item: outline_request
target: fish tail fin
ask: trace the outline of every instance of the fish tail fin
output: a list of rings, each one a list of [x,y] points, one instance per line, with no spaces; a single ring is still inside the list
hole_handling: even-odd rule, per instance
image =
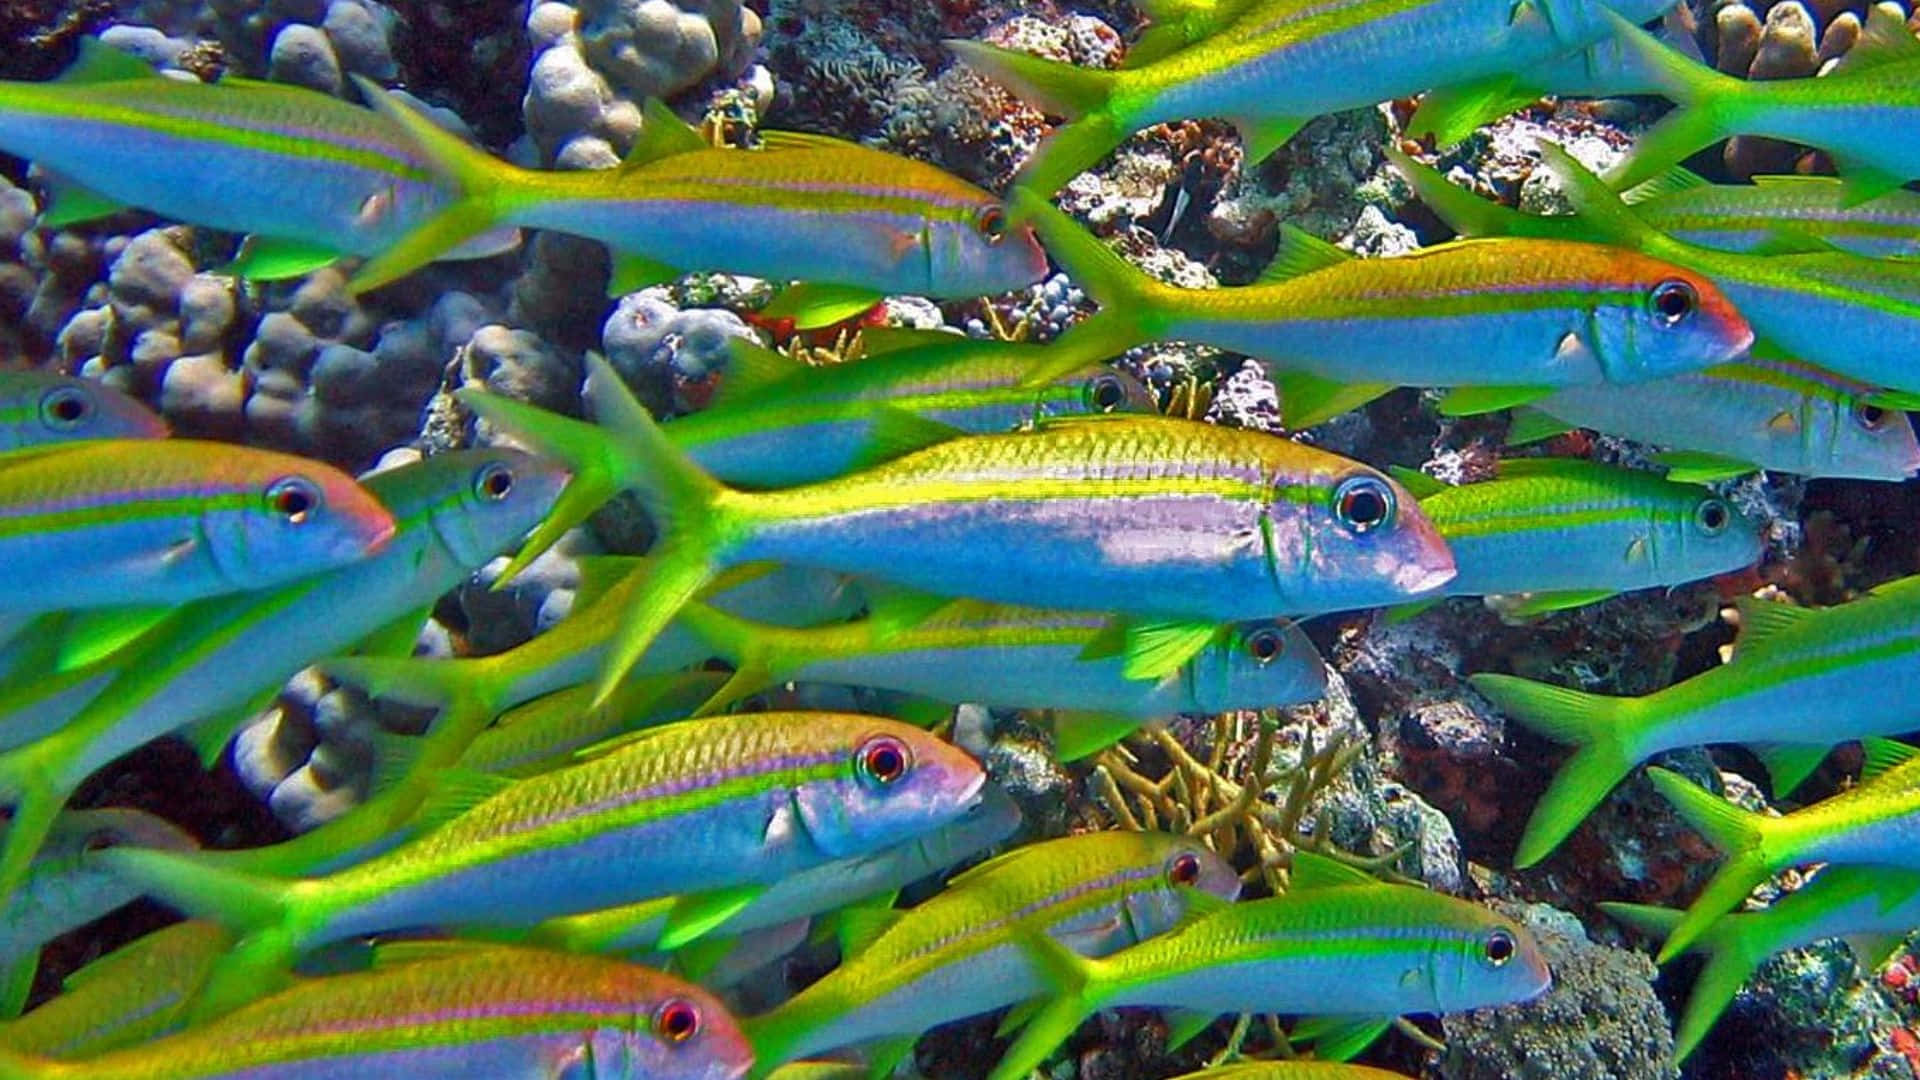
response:
[[[1065,1042],[1086,1018],[1098,1010],[1103,964],[1080,955],[1041,931],[1028,931],[1018,941],[1046,987],[1046,1002],[1026,1024],[990,1075],[988,1080],[1024,1080],[1048,1055]]]
[[[1393,146],[1386,146],[1385,154],[1407,181],[1416,196],[1437,216],[1460,235],[1482,237],[1522,235],[1529,215],[1482,198],[1451,182],[1436,168],[1420,163]]]
[[[600,421],[598,425],[572,420],[501,396],[464,392],[461,399],[487,419],[506,428],[568,465],[574,475],[558,503],[509,567],[509,575],[620,490],[635,491],[662,534],[646,568],[648,584],[609,643],[607,659],[597,685],[595,708],[604,703],[672,616],[724,567],[728,551],[744,529],[744,520],[733,510],[740,497],[707,474],[670,440],[638,402],[603,357],[589,355],[586,395]]]
[[[1026,385],[1047,383],[1094,360],[1114,356],[1153,338],[1146,322],[1153,312],[1164,309],[1167,287],[1137,267],[1043,197],[1017,188],[1008,200],[1014,215],[1030,223],[1058,264],[1101,306],[1097,314],[1071,327],[1047,347],[1047,358],[1022,380]]]
[[[970,40],[948,40],[944,44],[963,64],[1011,89],[1018,97],[1049,113],[1072,120],[1045,139],[1021,170],[1017,182],[1021,186],[1049,196],[1121,144],[1130,132],[1111,111],[1114,88],[1123,75],[1113,71],[1085,68]]]
[[[438,125],[420,109],[387,92],[362,76],[353,76],[370,107],[403,128],[434,173],[457,193],[457,197],[437,214],[425,220],[383,252],[364,263],[348,281],[349,291],[357,295],[376,289],[453,252],[495,229],[513,209],[513,186],[509,181],[517,170]]]
[[[1661,964],[1684,951],[1709,930],[1715,920],[1738,906],[1757,884],[1764,880],[1771,867],[1765,843],[1768,819],[1740,807],[1666,769],[1655,767],[1648,769],[1649,780],[1691,826],[1717,848],[1728,854],[1725,862],[1674,927],[1656,958]]]
[[[1530,817],[1515,856],[1516,867],[1532,866],[1552,852],[1632,769],[1637,759],[1628,751],[1636,699],[1596,695],[1506,675],[1482,674],[1469,678],[1473,687],[1510,717],[1551,740],[1576,747],[1575,753],[1561,766]]]
[[[1695,152],[1734,133],[1730,113],[1745,97],[1744,81],[1715,70],[1677,50],[1610,9],[1604,13],[1614,25],[1623,61],[1678,106],[1637,139],[1630,153],[1606,175],[1607,184],[1615,190],[1625,190],[1665,172]]]
[[[0,756],[0,794],[13,803],[12,814],[6,825],[4,845],[0,845],[0,907],[26,882],[34,859],[44,844],[71,790],[70,786],[56,781],[54,763],[43,760],[42,754],[63,736],[56,734],[47,739]]]
[[[795,1007],[799,1002],[792,1002],[758,1016],[742,1018],[739,1024],[753,1052],[753,1065],[746,1080],[761,1080],[784,1064],[811,1052],[806,1041],[817,1026],[817,1019],[809,1013]]]
[[[1674,1060],[1683,1061],[1697,1047],[1737,992],[1768,954],[1751,929],[1758,923],[1721,918],[1689,947],[1693,951],[1706,951],[1708,959],[1696,979],[1675,1031]],[[1627,903],[1602,902],[1599,906],[1612,917],[1651,939],[1669,939],[1684,913],[1670,908]]]
[[[1570,201],[1583,221],[1597,233],[1601,241],[1638,249],[1662,239],[1662,235],[1638,216],[1619,194],[1558,145],[1542,142],[1540,148],[1547,168],[1562,184]]]

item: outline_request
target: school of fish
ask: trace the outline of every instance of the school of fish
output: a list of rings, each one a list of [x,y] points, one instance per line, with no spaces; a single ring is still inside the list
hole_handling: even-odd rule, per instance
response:
[[[1213,731],[1247,740],[1279,708],[1319,701],[1329,674],[1301,620],[1337,612],[1410,620],[1453,597],[1483,598],[1513,620],[1748,571],[1766,555],[1764,528],[1712,484],[1758,470],[1896,483],[1920,471],[1920,231],[1920,41],[1889,5],[1871,6],[1857,45],[1823,78],[1751,82],[1715,72],[1645,28],[1672,0],[1144,0],[1151,24],[1118,70],[1090,70],[968,40],[947,43],[955,58],[1060,120],[1002,198],[922,163],[822,135],[763,131],[755,148],[719,147],[657,100],[618,169],[569,173],[512,166],[364,78],[364,106],[273,83],[172,79],[90,38],[60,80],[0,83],[0,148],[45,170],[50,228],[131,208],[248,237],[225,272],[272,281],[347,259],[354,291],[378,289],[436,260],[496,256],[536,229],[604,243],[618,293],[711,271],[781,282],[767,315],[803,329],[839,325],[894,293],[958,300],[1028,287],[1059,265],[1099,308],[1044,345],[873,327],[857,359],[826,366],[743,341],[707,409],[661,422],[601,357],[585,358],[587,420],[470,388],[459,402],[517,447],[448,451],[356,478],[316,459],[174,436],[142,404],[95,380],[31,370],[0,371],[0,805],[0,1078],[842,1078],[890,1075],[934,1026],[1003,1012],[974,1074],[1026,1080],[1103,1008],[1159,1009],[1173,1048],[1250,1013],[1286,1017],[1275,1060],[1220,1061],[1181,1080],[1376,1080],[1398,1075],[1351,1063],[1399,1019],[1531,1002],[1555,982],[1534,931],[1488,905],[1390,879],[1308,837],[1253,864],[1214,844],[1215,826],[1101,829],[1028,842],[1021,812],[956,737],[951,705],[1029,710],[1050,726],[1059,762],[1088,760],[1183,714],[1231,718]],[[1487,670],[1469,681],[1501,713],[1570,750],[1533,810],[1511,864],[1541,863],[1625,780],[1667,750],[1736,742],[1754,751],[1783,800],[1843,741],[1864,742],[1865,773],[1840,795],[1774,816],[1743,807],[1656,763],[1645,777],[1725,859],[1690,909],[1602,905],[1659,956],[1708,955],[1677,1028],[1682,1060],[1768,954],[1840,936],[1877,964],[1920,917],[1920,767],[1905,690],[1920,685],[1920,575],[1823,609],[1740,596],[1737,641],[1725,662],[1643,697],[1610,697]],[[1444,145],[1543,94],[1663,96],[1676,106],[1602,177],[1553,144],[1539,151],[1576,212],[1539,217],[1483,200],[1396,146],[1388,154],[1416,195],[1462,238],[1398,257],[1358,258],[1283,222],[1273,263],[1250,285],[1198,290],[1163,283],[1053,204],[1057,191],[1137,132],[1171,120],[1226,118],[1256,164],[1319,115],[1424,94],[1408,132]],[[368,797],[326,825],[278,845],[219,851],[147,812],[67,808],[89,777],[157,738],[184,737],[210,766],[289,677],[308,668],[435,717],[422,735],[380,737]],[[1264,362],[1297,430],[1402,387],[1440,388],[1448,415],[1512,411],[1505,458],[1475,484],[1352,460],[1302,440],[1166,415],[1152,390],[1108,362],[1141,344],[1199,343]],[[584,557],[573,610],[546,632],[497,655],[417,659],[411,647],[438,600],[503,555],[506,581],[613,498],[635,496],[658,532],[647,554]],[[142,895],[186,915],[35,994],[42,945]],[[1712,185],[1679,162],[1734,134],[1793,140],[1827,150],[1841,175]],[[797,994],[747,1015],[730,990],[808,938],[835,942],[840,961]],[[893,715],[769,709],[761,695],[791,682],[867,687],[908,703]],[[1653,470],[1518,449],[1580,427],[1664,446]],[[1820,863],[1828,868],[1763,910],[1738,910],[1772,874]]]

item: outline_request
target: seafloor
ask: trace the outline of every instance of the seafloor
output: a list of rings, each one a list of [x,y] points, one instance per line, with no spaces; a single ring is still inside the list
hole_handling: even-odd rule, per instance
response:
[[[1444,1080],[1920,1076],[1920,962],[1906,954],[1868,973],[1836,942],[1786,953],[1766,963],[1683,1070],[1674,1065],[1669,1027],[1693,976],[1688,961],[1662,970],[1595,906],[1604,899],[1682,905],[1716,864],[1713,853],[1640,778],[1627,783],[1539,867],[1514,871],[1513,846],[1562,749],[1504,720],[1462,680],[1471,671],[1515,671],[1608,693],[1643,693],[1713,666],[1735,634],[1721,607],[1766,586],[1804,605],[1833,605],[1920,567],[1916,486],[1762,474],[1723,485],[1740,508],[1764,520],[1768,552],[1755,572],[1517,623],[1470,599],[1394,624],[1364,614],[1316,619],[1308,629],[1335,674],[1326,703],[1288,711],[1277,739],[1277,806],[1301,783],[1300,827],[1431,886],[1524,912],[1546,941],[1556,986],[1532,1004],[1418,1021],[1426,1043],[1395,1031],[1360,1060]],[[1112,65],[1143,19],[1126,0],[579,0],[577,5],[506,0],[8,0],[0,4],[0,78],[38,80],[58,74],[88,32],[166,65],[271,78],[351,96],[347,75],[362,74],[454,111],[489,149],[528,164],[587,169],[614,164],[630,143],[648,95],[736,134],[758,127],[827,132],[928,161],[999,191],[1047,127],[1042,115],[948,59],[942,38],[984,38],[1092,66]],[[706,276],[607,300],[608,262],[596,244],[545,233],[501,258],[438,265],[368,299],[351,298],[332,269],[286,284],[235,290],[211,275],[224,240],[136,212],[62,232],[35,228],[35,182],[24,162],[0,157],[0,359],[97,376],[154,404],[178,433],[289,449],[359,471],[392,454],[443,449],[472,437],[449,392],[473,384],[577,415],[583,353],[600,350],[662,412],[697,408],[724,373],[726,338],[775,330],[753,315],[767,291],[751,281]],[[1230,127],[1208,119],[1153,127],[1060,193],[1060,202],[1163,277],[1193,284],[1249,282],[1272,253],[1283,221],[1371,257],[1405,252],[1449,235],[1397,178],[1381,152],[1410,112],[1405,101],[1318,119],[1269,161],[1249,166]],[[299,678],[209,779],[182,744],[156,743],[91,780],[72,805],[141,807],[222,848],[265,844],[337,811],[364,781],[367,725],[421,722],[312,675]],[[1558,196],[1531,179],[1541,132],[1604,165],[1666,106],[1638,99],[1533,106],[1485,129],[1439,162],[1507,200],[1550,206]],[[1407,389],[1297,437],[1381,467],[1400,464],[1457,479],[1484,476],[1502,444],[1503,420],[1440,417],[1433,394]],[[1758,77],[1806,76],[1843,43],[1823,35],[1862,6],[1850,0],[1718,0],[1696,13],[1708,54]],[[1027,809],[1027,841],[1114,822],[1116,809],[1087,768],[1057,765],[1044,737],[1014,715],[962,717],[993,775]],[[1231,425],[1279,430],[1276,392],[1257,363],[1204,348],[1147,347],[1124,358],[1170,409]],[[565,615],[577,574],[563,553],[498,593],[478,581],[441,603],[427,650],[479,655],[510,647]],[[1226,1043],[1226,1023],[1170,1056],[1156,1016],[1127,1010],[1083,1028],[1052,1076],[1151,1080],[1195,1068]],[[894,298],[876,320],[1050,339],[1093,305],[1059,278],[1019,295],[955,302]],[[174,917],[143,901],[59,939],[40,969],[36,999],[86,961]],[[981,1077],[992,1064],[994,1016],[940,1028],[921,1041],[912,1065],[929,1078]],[[1688,162],[1713,180],[1817,165],[1795,148],[1747,139]],[[1759,800],[1757,763],[1735,750],[1667,754],[1669,767]],[[1171,728],[1179,744],[1232,779],[1246,770],[1250,744],[1212,745],[1229,728],[1189,719]],[[814,947],[737,992],[761,1004],[826,969],[831,953]],[[649,529],[635,511],[613,507],[594,519],[589,547],[641,551]],[[1609,461],[1644,462],[1646,446],[1575,434],[1556,448]],[[1842,751],[1796,797],[1803,804],[1841,789],[1858,759]],[[1149,781],[1176,767],[1164,746],[1140,745],[1132,768]],[[830,353],[846,338],[824,333],[808,344]],[[1257,1023],[1248,1048],[1270,1046]]]

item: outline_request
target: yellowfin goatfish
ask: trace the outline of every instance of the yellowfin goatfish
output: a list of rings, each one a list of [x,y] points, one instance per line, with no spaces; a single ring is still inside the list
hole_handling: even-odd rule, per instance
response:
[[[1537,387],[1646,381],[1731,360],[1752,342],[1751,328],[1719,290],[1699,274],[1659,260],[1596,244],[1549,241],[1451,243],[1399,257],[1359,260],[1299,230],[1284,226],[1280,252],[1262,280],[1250,286],[1199,290],[1170,286],[1145,274],[1054,207],[1023,192],[1014,196],[1069,274],[1102,305],[1098,314],[1068,331],[1053,347],[1069,358],[1088,352],[1079,339],[1091,336],[1112,353],[1155,340],[1200,342],[1271,361],[1279,368],[1340,382],[1424,386],[1493,385]]]
[[[657,971],[608,960],[532,950],[423,942],[383,946],[369,971],[315,978],[246,1006],[232,1015],[147,1044],[72,1063],[37,1060],[0,1048],[0,1078],[7,1080],[241,1080],[271,1076],[283,1080],[335,1080],[342,1077],[405,1077],[409,1080],[465,1080],[572,1076],[626,1080],[736,1080],[751,1064],[751,1053],[735,1022],[707,991]]]
[[[56,1058],[83,1058],[147,1041],[176,1029],[184,1019],[188,1004],[234,941],[232,933],[208,921],[185,921],[148,934],[96,960],[66,978],[60,995],[12,1021],[0,1022],[0,1046],[17,1053]]]
[[[619,489],[637,488],[666,534],[650,569],[651,582],[611,648],[599,687],[607,695],[684,603],[727,567],[758,561],[788,562],[874,577],[922,591],[1068,609],[1097,602],[1146,619],[1213,623],[1397,603],[1427,594],[1454,575],[1453,560],[1431,526],[1397,484],[1367,466],[1268,434],[1156,417],[1115,416],[1050,422],[1031,432],[960,437],[834,481],[776,492],[746,493],[723,487],[682,456],[604,362],[590,356],[589,394],[606,429],[549,413],[497,395],[467,394],[470,407],[573,465],[575,478],[548,529],[578,521]]]
[[[0,613],[136,604],[173,604],[285,583],[360,560],[381,551],[395,532],[393,515],[350,477],[319,461],[221,443],[184,440],[94,440],[67,446],[53,444],[0,457],[0,561],[9,571],[8,587],[0,591]]]
[[[1201,117],[1225,117],[1240,129],[1250,164],[1262,161],[1314,116],[1372,105],[1443,85],[1528,69],[1601,40],[1611,34],[1606,5],[1595,0],[1294,0],[1244,6],[1240,17],[1203,42],[1139,67],[1113,71],[1088,70],[970,41],[948,41],[947,46],[966,64],[1004,83],[1037,106],[1075,121],[1053,134],[1024,168],[1019,184],[1044,195],[1053,193],[1135,132],[1159,123]],[[1672,6],[1671,0],[1614,0],[1613,6],[1632,19],[1650,19]]]
[[[437,182],[406,130],[376,113],[303,88],[232,78],[211,85],[160,76],[142,61],[88,38],[80,59],[60,80],[48,83],[0,82],[0,149],[33,160],[58,177],[55,200],[42,222],[55,227],[133,206],[189,223],[254,235],[232,269],[245,276],[265,279],[298,276],[345,254],[370,255],[384,250],[416,224],[450,202],[453,195]],[[493,231],[439,257],[492,255],[511,246],[517,237]]]
[[[572,233],[604,242],[616,256],[615,291],[623,292],[674,279],[686,271],[717,271],[808,282],[809,301],[787,296],[777,312],[793,315],[801,326],[828,324],[859,313],[890,292],[937,297],[968,297],[1022,288],[1045,275],[1045,257],[1029,230],[1011,224],[999,199],[929,165],[835,139],[794,133],[767,133],[760,152],[716,148],[657,102],[650,104],[644,129],[622,168],[598,171],[531,171],[517,168],[473,148],[391,98],[381,97],[378,106],[414,133],[443,179],[461,193],[458,201],[359,270],[350,283],[359,292],[392,281],[454,246],[503,222]]]
[[[138,401],[96,380],[36,370],[0,371],[0,451],[85,439],[148,439],[164,437],[169,432],[166,423]]]

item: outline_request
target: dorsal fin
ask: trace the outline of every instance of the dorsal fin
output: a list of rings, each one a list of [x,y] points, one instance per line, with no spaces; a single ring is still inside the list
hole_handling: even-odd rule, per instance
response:
[[[1905,20],[1887,7],[1877,4],[1869,6],[1865,24],[1857,40],[1836,63],[1827,76],[1854,73],[1889,64],[1920,61],[1920,40],[1907,27]]]
[[[1677,165],[1620,194],[1622,200],[1631,206],[1699,188],[1712,186],[1705,178],[1681,166]]]
[[[744,337],[732,337],[726,343],[730,361],[711,402],[711,407],[721,407],[730,402],[761,391],[807,369],[809,365]]]
[[[1349,261],[1355,257],[1332,244],[1291,225],[1283,223],[1279,227],[1280,243],[1273,259],[1257,279],[1257,283],[1270,284],[1285,281]]]
[[[1380,881],[1362,870],[1326,856],[1305,850],[1293,852],[1289,886],[1290,891],[1357,885],[1378,885]]]
[[[1902,765],[1920,756],[1920,748],[1889,739],[1871,737],[1861,740],[1864,759],[1861,781],[1865,782]]]
[[[842,958],[850,958],[864,951],[899,922],[901,913],[895,909],[872,906],[849,906],[838,914],[837,927]]]
[[[699,131],[683,121],[658,98],[647,98],[642,107],[643,125],[631,149],[620,165],[623,170],[635,169],[679,154],[712,148]]]
[[[80,39],[78,58],[54,81],[70,84],[89,84],[162,77],[145,61],[131,54],[106,44],[93,36]]]
[[[1574,430],[1574,426],[1566,423],[1537,408],[1518,408],[1513,411],[1506,438],[1507,446],[1518,446],[1540,441]]]
[[[1454,387],[1444,393],[1437,409],[1444,416],[1471,416],[1519,406],[1535,401],[1552,393],[1554,388],[1533,386],[1487,386],[1483,387]]]
[[[1740,630],[1732,655],[1732,663],[1765,655],[1771,641],[1816,614],[1816,609],[1802,608],[1786,603],[1763,600],[1750,596],[1743,596],[1735,603],[1740,615]]]
[[[1388,469],[1389,475],[1417,499],[1425,499],[1449,489],[1449,485],[1421,471],[1403,466],[1391,465]]]
[[[423,801],[413,821],[424,832],[443,825],[513,785],[514,780],[466,769],[446,768],[433,782],[433,790]]]
[[[1496,476],[1502,479],[1543,478],[1607,478],[1619,476],[1627,470],[1581,458],[1557,457],[1528,457],[1524,458],[1504,458],[1496,461]]]

